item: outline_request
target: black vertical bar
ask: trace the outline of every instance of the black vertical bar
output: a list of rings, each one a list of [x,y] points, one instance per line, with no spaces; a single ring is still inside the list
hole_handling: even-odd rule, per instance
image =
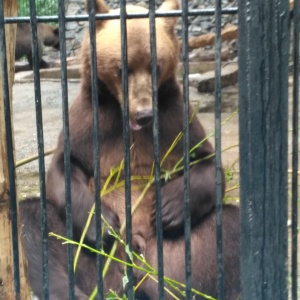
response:
[[[2,73],[3,96],[4,102],[4,113],[5,123],[7,154],[7,158],[9,181],[10,207],[11,226],[12,234],[13,262],[14,281],[15,299],[20,300],[20,285],[19,262],[18,228],[17,204],[16,195],[15,177],[14,162],[14,155],[13,142],[12,129],[11,110],[10,105],[9,84],[7,67],[6,46],[5,30],[4,19],[4,11],[3,2],[5,1],[0,1],[0,45]]]
[[[128,82],[128,64],[127,41],[127,23],[126,0],[122,0],[120,3],[120,18],[121,32],[122,74],[123,101],[123,126],[124,148],[125,191],[126,213],[126,242],[131,252],[132,246],[132,236],[131,201],[131,183],[130,160],[130,142],[129,119],[129,115]],[[128,299],[134,299],[133,284],[133,272],[132,267],[127,267],[128,284],[127,289],[127,293]],[[129,261],[130,259],[128,256],[127,258]]]
[[[191,277],[192,273],[191,268],[191,225],[190,202],[190,172],[189,135],[189,78],[188,80],[189,72],[189,63],[188,56],[189,58],[188,39],[188,3],[186,0],[182,0],[182,49],[183,91],[183,147],[184,169],[184,205],[185,227],[185,265],[186,287],[186,299],[192,299],[191,286]]]
[[[34,0],[30,0],[30,20],[32,28],[32,61],[34,73],[34,80],[35,102],[36,117],[37,135],[39,171],[40,191],[41,216],[42,238],[42,250],[43,292],[43,299],[49,299],[49,292],[48,288],[49,286],[48,277],[48,244],[47,239],[48,235],[47,230],[46,198],[45,177],[44,147],[43,128],[42,108],[41,97],[40,81],[39,66],[39,55],[38,42],[37,29],[36,8]]]
[[[299,132],[299,21],[300,15],[299,8],[299,0],[295,0],[294,3],[293,15],[294,19],[293,34],[293,98],[292,132],[292,257],[291,264],[292,272],[291,270],[292,280],[292,300],[298,300],[298,284],[297,280],[298,270],[298,154],[299,148],[298,144]]]
[[[157,253],[158,269],[158,281],[159,299],[164,299],[164,276],[163,253],[163,242],[162,221],[162,217],[161,210],[162,212],[161,199],[160,163],[159,132],[159,121],[158,100],[157,77],[157,64],[156,41],[155,11],[155,0],[149,0],[149,11],[150,33],[151,66],[151,81],[153,108],[153,139],[154,161],[155,190],[155,198],[156,220]]]
[[[99,126],[99,112],[98,114],[99,104],[97,66],[97,59],[96,36],[95,7],[95,3],[94,0],[89,0],[89,30],[90,38],[91,72],[91,79],[93,115],[93,153],[94,175],[95,197],[96,239],[96,249],[100,250],[102,248],[101,239],[102,226],[101,219],[100,178],[100,145],[99,141],[100,137]],[[102,277],[103,265],[103,261],[101,256],[97,255],[96,261],[97,267],[97,299],[103,299],[103,281]]]
[[[287,174],[288,165],[287,161],[288,153],[287,141],[288,133],[288,70],[289,48],[289,0],[239,0],[238,14],[239,30],[238,46],[239,60],[239,122],[240,154],[240,192],[241,236],[241,277],[242,293],[241,298],[245,300],[262,299],[270,299],[283,300],[287,299]]]
[[[218,299],[224,299],[224,289],[223,258],[222,225],[222,174],[221,151],[221,49],[222,45],[221,40],[221,26],[222,16],[221,12],[222,6],[222,0],[215,0],[215,18],[216,22],[215,45],[215,113],[215,159],[216,181],[216,232],[217,254],[217,277]]]
[[[68,102],[68,92],[67,73],[66,52],[65,17],[65,0],[59,0],[59,38],[60,46],[61,68],[62,72],[61,73],[62,100],[63,120],[64,144],[64,166],[65,182],[66,216],[66,220],[67,236],[71,241],[73,238],[72,214],[71,193],[71,177],[70,154],[69,129]],[[73,299],[75,297],[74,290],[74,276],[73,265],[74,261],[73,254],[73,245],[67,243],[68,267],[68,273],[69,295],[70,299]]]

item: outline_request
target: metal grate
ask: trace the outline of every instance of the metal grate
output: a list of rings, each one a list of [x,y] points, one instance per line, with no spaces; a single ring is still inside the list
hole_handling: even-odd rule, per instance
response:
[[[292,218],[291,299],[297,300],[298,278],[297,260],[298,256],[298,187],[299,121],[299,1],[295,1],[295,8],[290,15],[288,0],[253,0],[239,1],[239,8],[222,8],[222,0],[217,0],[215,8],[188,10],[187,1],[182,0],[182,10],[170,12],[155,12],[155,1],[149,1],[149,14],[141,13],[130,14],[126,12],[126,0],[120,2],[121,14],[107,14],[95,15],[94,1],[89,1],[89,15],[65,16],[65,0],[58,1],[57,11],[51,11],[51,16],[46,16],[45,11],[38,11],[38,2],[30,0],[30,13],[19,13],[29,17],[13,18],[3,18],[3,1],[0,1],[0,47],[2,66],[6,66],[5,39],[4,23],[30,22],[32,27],[32,42],[35,92],[36,123],[38,139],[40,195],[41,202],[43,253],[43,299],[49,299],[48,258],[44,152],[43,121],[42,115],[37,35],[37,22],[59,22],[61,65],[62,75],[61,79],[64,143],[64,162],[66,178],[66,215],[67,237],[72,239],[71,171],[69,131],[65,26],[67,22],[78,21],[89,21],[91,53],[91,77],[93,116],[94,169],[97,228],[101,228],[100,181],[101,167],[98,154],[100,149],[98,119],[98,85],[96,55],[95,24],[97,20],[121,18],[122,46],[123,121],[125,186],[126,194],[126,241],[132,250],[130,161],[127,52],[126,18],[149,18],[151,37],[151,69],[153,101],[154,171],[155,175],[156,215],[158,265],[159,299],[164,299],[163,238],[161,216],[159,132],[156,55],[155,18],[177,16],[182,18],[182,43],[183,79],[184,107],[183,112],[184,151],[185,221],[186,299],[192,299],[191,267],[191,226],[189,200],[190,195],[189,178],[189,152],[188,25],[188,16],[215,16],[216,24],[215,59],[216,63],[215,104],[216,189],[217,201],[216,209],[217,223],[216,237],[218,269],[218,299],[224,299],[224,286],[222,253],[222,186],[221,163],[221,19],[224,14],[239,14],[239,99],[241,230],[241,269],[242,299],[288,299],[287,246],[288,232],[287,228],[288,204],[287,190],[288,182],[288,92],[289,24],[293,22],[293,69],[294,83],[293,90],[292,197]],[[14,172],[13,142],[10,114],[10,105],[7,69],[2,67],[3,88],[5,105],[5,119],[7,136],[10,185],[12,226],[13,237],[18,236],[16,203],[17,199]],[[73,264],[73,246],[68,244],[69,299],[75,299]],[[13,238],[14,258],[14,278],[16,298],[20,298],[18,247],[17,239]],[[97,280],[98,299],[104,299],[102,275],[103,265],[102,259],[98,255],[97,262],[98,275]],[[128,268],[128,299],[134,299],[132,268]],[[96,249],[101,249],[101,230],[97,230]]]

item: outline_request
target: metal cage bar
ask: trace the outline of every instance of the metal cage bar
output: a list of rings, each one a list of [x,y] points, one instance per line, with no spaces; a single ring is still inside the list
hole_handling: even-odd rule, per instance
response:
[[[182,3],[182,66],[183,74],[182,72],[183,82],[183,148],[184,168],[183,172],[184,176],[184,205],[185,229],[184,233],[185,239],[185,262],[186,290],[186,299],[192,299],[192,295],[191,291],[192,285],[191,281],[192,277],[191,254],[191,226],[190,203],[190,159],[189,126],[190,121],[189,104],[189,81],[188,77],[189,73],[188,48],[188,13],[189,13],[187,1],[183,0]]]
[[[159,137],[160,139],[159,130],[159,113],[158,108],[157,67],[156,39],[155,12],[155,0],[149,0],[150,43],[151,59],[151,79],[153,111],[153,122],[152,126],[153,134],[154,174],[155,179],[154,183],[155,187],[155,200],[156,222],[157,251],[158,275],[158,291],[159,299],[164,299],[164,279],[163,256],[163,239],[162,224],[162,220],[161,207],[162,209],[160,186],[161,188],[160,171],[160,152]]]
[[[47,218],[46,197],[45,174],[44,146],[43,125],[42,109],[41,96],[40,78],[39,69],[39,56],[37,27],[35,0],[30,0],[30,21],[32,28],[32,34],[31,39],[32,47],[32,54],[33,56],[32,61],[34,73],[34,81],[35,101],[36,121],[37,135],[38,153],[39,171],[40,193],[41,217],[42,239],[42,247],[43,275],[43,297],[45,300],[49,299],[49,287],[48,264],[48,243],[47,239],[48,235],[47,228]]]
[[[287,194],[287,161],[288,153],[287,149],[288,91],[289,28],[289,0],[251,0],[244,1],[240,0],[238,17],[239,33],[238,45],[239,57],[239,129],[240,151],[240,205],[241,227],[241,274],[242,296],[243,300],[252,299],[287,299]]]
[[[69,108],[68,103],[68,90],[67,73],[66,52],[65,17],[65,0],[59,0],[59,34],[61,66],[61,77],[62,99],[63,126],[64,148],[64,163],[65,185],[65,195],[66,203],[65,207],[66,217],[66,229],[67,237],[71,240],[73,239],[72,210],[71,187],[71,160],[70,151],[69,128],[69,116],[68,112]],[[73,245],[69,244],[67,246],[68,268],[68,272],[69,294],[71,300],[75,297],[74,285],[75,283],[73,265],[74,261],[73,252]]]
[[[101,235],[102,231],[101,212],[101,200],[100,196],[101,192],[100,179],[100,175],[101,169],[99,153],[100,153],[100,141],[99,143],[101,133],[99,129],[99,115],[98,111],[99,99],[98,80],[97,75],[97,55],[96,32],[95,7],[95,4],[93,0],[89,0],[89,23],[90,45],[91,67],[91,92],[93,112],[93,153],[94,175],[95,199],[95,216],[96,220],[95,224],[96,228],[96,249],[99,250],[102,248],[102,239]],[[103,264],[102,257],[98,254],[96,259],[97,271],[97,299],[103,299],[103,280],[102,276],[103,268]]]
[[[126,243],[130,251],[132,250],[132,223],[131,216],[132,212],[131,197],[131,181],[130,158],[130,141],[129,118],[129,110],[128,87],[128,64],[127,41],[127,23],[126,0],[122,0],[120,3],[120,14],[121,36],[122,70],[122,78],[123,100],[123,127],[124,149],[124,165],[125,187],[126,227]],[[127,267],[127,274],[128,278],[127,289],[128,297],[134,299],[133,284],[133,271],[132,267]],[[127,256],[127,260],[130,261],[130,257]]]
[[[293,104],[292,127],[292,245],[291,268],[292,286],[291,295],[293,300],[298,300],[298,231],[298,176],[299,146],[299,76],[299,29],[300,23],[299,0],[294,1],[293,18],[293,78]]]
[[[222,195],[222,173],[221,150],[221,50],[222,46],[221,35],[221,26],[222,16],[221,12],[222,6],[222,0],[215,0],[216,10],[215,16],[216,24],[215,54],[215,122],[215,149],[216,191],[216,232],[217,254],[217,266],[218,288],[218,299],[224,299],[224,287],[223,254],[222,227],[222,206],[223,202]]]

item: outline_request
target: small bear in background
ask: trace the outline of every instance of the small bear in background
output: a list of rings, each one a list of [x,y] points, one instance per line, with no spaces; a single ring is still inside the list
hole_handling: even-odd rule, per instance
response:
[[[37,24],[39,59],[39,68],[48,68],[49,64],[42,59],[43,53],[43,47],[46,46],[54,47],[55,49],[59,50],[59,32],[58,28],[44,23],[39,23]],[[32,60],[33,58],[32,54],[31,37],[32,33],[31,32],[31,25],[28,23],[17,24],[16,42],[15,59],[17,60],[26,55],[31,71],[33,68]]]

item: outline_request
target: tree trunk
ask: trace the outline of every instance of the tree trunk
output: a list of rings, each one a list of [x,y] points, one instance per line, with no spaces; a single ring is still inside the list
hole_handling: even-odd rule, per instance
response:
[[[16,23],[9,25],[5,25],[6,47],[7,66],[2,66],[2,58],[0,61],[0,144],[0,233],[0,300],[30,299],[30,290],[25,276],[26,264],[20,239],[20,227],[17,226],[19,235],[15,238],[12,234],[12,217],[10,211],[10,197],[11,193],[10,189],[8,165],[7,139],[6,132],[4,112],[4,96],[3,83],[4,81],[2,69],[7,67],[8,79],[9,100],[11,105],[13,78],[14,80],[14,55],[15,51]],[[17,15],[17,0],[1,0],[3,3],[3,14],[10,17]],[[18,240],[18,249],[19,265],[17,268],[20,272],[14,272],[13,249],[13,238]],[[0,58],[3,54],[0,47]]]

